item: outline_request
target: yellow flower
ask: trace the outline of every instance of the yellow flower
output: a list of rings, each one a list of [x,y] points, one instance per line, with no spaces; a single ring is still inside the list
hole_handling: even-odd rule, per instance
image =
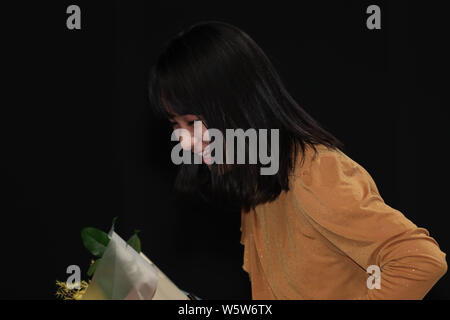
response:
[[[64,282],[56,280],[56,284],[57,288],[56,294],[55,294],[58,299],[69,300],[80,300],[83,295],[86,291],[88,287],[89,283],[85,281],[81,281],[80,286],[78,289],[69,287],[66,282]]]

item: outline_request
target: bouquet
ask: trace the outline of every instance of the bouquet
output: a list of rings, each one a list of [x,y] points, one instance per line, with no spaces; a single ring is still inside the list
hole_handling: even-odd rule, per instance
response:
[[[200,300],[197,296],[179,289],[166,275],[141,252],[141,244],[138,234],[138,229],[126,242],[114,231],[115,217],[108,234],[98,229],[90,227],[82,229],[81,235],[84,246],[98,259],[92,261],[86,275],[92,278],[88,281],[82,281],[75,286],[59,281],[55,281],[58,288],[56,294],[57,298],[75,300]]]

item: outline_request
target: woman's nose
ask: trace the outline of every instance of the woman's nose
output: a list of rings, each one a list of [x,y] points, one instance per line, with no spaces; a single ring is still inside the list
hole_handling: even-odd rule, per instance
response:
[[[202,137],[197,137],[193,136],[192,139],[192,144],[193,152],[196,153],[202,153],[203,151],[203,144],[201,138]]]
[[[198,138],[188,134],[189,133],[185,133],[180,135],[179,139],[180,139],[181,146],[184,150],[189,151],[196,153],[200,153],[203,151],[202,148],[202,144],[200,140]]]
[[[196,153],[203,153],[203,139],[208,138],[209,140],[209,136],[207,132],[203,135],[206,137],[202,137],[203,132],[202,128],[196,131],[194,130],[190,130],[183,128],[180,130],[176,130],[176,135],[180,142],[181,146],[184,150],[189,151]]]

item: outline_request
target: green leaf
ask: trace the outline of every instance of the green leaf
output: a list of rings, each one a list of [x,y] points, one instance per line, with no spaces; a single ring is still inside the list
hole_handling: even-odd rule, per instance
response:
[[[138,232],[139,234],[140,230],[135,230],[135,234],[129,238],[130,239],[126,242],[137,252],[140,253],[141,251],[141,243],[139,238],[137,234]]]
[[[91,265],[90,265],[88,270],[87,273],[87,274],[90,278],[94,273],[98,265],[100,259],[95,260]]]
[[[90,227],[82,228],[81,234],[82,240],[84,245],[94,256],[101,257],[103,254],[110,240],[106,233],[98,229]]]

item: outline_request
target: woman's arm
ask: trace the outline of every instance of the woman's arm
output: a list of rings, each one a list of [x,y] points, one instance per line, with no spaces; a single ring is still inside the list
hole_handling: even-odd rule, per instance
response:
[[[381,289],[367,289],[367,295],[356,299],[422,299],[433,286],[447,271],[446,254],[440,250],[438,243],[429,234],[428,230],[418,227],[404,216],[401,212],[388,206],[381,197],[375,183],[369,173],[360,165],[339,151],[326,151],[310,163],[295,181],[294,192],[304,208],[304,214],[313,227],[356,263],[366,270],[371,265],[379,266],[381,273]]]

